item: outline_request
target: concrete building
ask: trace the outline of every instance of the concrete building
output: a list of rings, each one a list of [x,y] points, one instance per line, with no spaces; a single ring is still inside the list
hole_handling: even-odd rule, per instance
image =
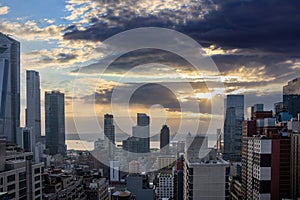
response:
[[[290,156],[291,162],[291,194],[293,199],[297,199],[300,198],[300,121],[299,116],[297,120],[288,122],[288,130],[291,135],[291,158]]]
[[[94,142],[94,149],[105,149],[105,140],[103,140],[99,138],[98,140]]]
[[[174,174],[170,170],[168,171],[162,171],[158,174],[156,178],[155,191],[155,196],[157,200],[172,199],[174,198]]]
[[[131,192],[132,195],[136,197],[136,199],[149,200],[154,200],[154,191],[149,185],[149,179],[148,175],[144,174],[131,174],[126,177],[126,186],[127,190]]]
[[[223,159],[232,161],[233,162],[241,162],[242,136],[242,122],[244,119],[244,95],[227,95],[227,98],[225,104],[225,110],[224,133],[224,140]]]
[[[5,140],[0,140],[0,155],[1,159],[0,166],[0,191],[7,194],[8,199],[13,200],[42,200],[42,181],[43,163],[32,163],[33,154],[30,152],[24,152],[15,145],[7,145]]]
[[[184,166],[184,154],[181,154],[177,160],[176,165],[176,167],[174,173],[174,199],[177,200],[183,200],[184,195],[183,194],[183,188],[184,182],[183,184],[184,178],[184,172],[183,174]]]
[[[88,189],[85,190],[86,195],[87,199],[88,200],[109,200],[108,187],[108,182],[105,178],[102,178],[98,179],[94,179],[89,185]]]
[[[8,141],[16,143],[16,138],[17,130],[20,125],[20,43],[14,39],[0,32],[0,137],[6,137]]]
[[[276,199],[290,198],[290,192],[291,188],[290,183],[290,151],[291,147],[290,143],[290,139],[282,127],[275,126],[275,118],[272,118],[272,113],[267,111],[257,112],[252,121],[247,121],[243,122],[243,147],[242,170],[242,199]]]
[[[129,173],[132,174],[139,174],[140,172],[140,163],[138,161],[134,160],[130,162],[129,163]]]
[[[110,177],[109,181],[112,182],[119,182],[120,180],[120,162],[118,161],[110,161]]]
[[[187,144],[190,143],[188,150],[185,155],[184,174],[184,187],[183,185],[184,200],[188,200],[213,199],[225,199],[226,179],[226,168],[229,167],[229,163],[217,157],[217,150],[208,148],[207,136],[198,135],[193,142],[188,142],[191,138],[191,136],[187,137]]]
[[[160,157],[159,155],[157,159],[158,165],[158,169],[169,168],[170,166],[172,167],[176,161],[176,157],[172,155],[160,155]]]
[[[43,200],[66,200],[70,199],[75,200],[83,200],[87,199],[86,196],[83,185],[83,177],[73,175],[72,171],[64,171],[60,169],[50,169],[45,171],[43,175],[44,185],[44,187]]]
[[[226,176],[226,169],[229,164],[225,161],[221,159],[215,158],[209,158],[202,159],[198,161],[194,161],[192,162],[186,159],[184,170],[184,200],[219,200],[225,200]]]
[[[35,145],[39,140],[40,142],[41,132],[41,106],[40,101],[41,103],[40,92],[40,81],[39,72],[30,70],[27,70],[26,73],[26,123],[26,127],[27,127],[32,129],[32,144],[34,144]],[[31,148],[34,149],[34,146]]]
[[[46,92],[45,95],[45,117],[46,139],[46,147],[49,151],[50,156],[51,155],[60,154],[65,155],[66,151],[65,138],[65,111],[64,98],[64,94],[58,91],[54,91],[50,92]]]

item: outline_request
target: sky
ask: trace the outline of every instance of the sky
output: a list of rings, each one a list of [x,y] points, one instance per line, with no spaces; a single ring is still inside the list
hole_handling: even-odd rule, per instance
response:
[[[116,0],[43,0],[31,0],[27,1],[15,0],[1,0],[0,5],[0,31],[10,35],[21,42],[21,91],[22,113],[21,120],[24,125],[25,93],[25,71],[29,69],[39,71],[41,76],[42,100],[44,102],[44,91],[53,90],[62,90],[66,96],[66,132],[71,133],[76,132],[73,116],[74,111],[72,99],[76,90],[76,114],[88,133],[95,130],[91,123],[93,116],[87,110],[93,107],[100,124],[104,113],[111,113],[112,97],[116,87],[124,96],[136,88],[127,102],[119,102],[115,106],[113,114],[117,119],[118,131],[129,133],[137,112],[145,112],[150,115],[153,123],[153,132],[157,133],[164,122],[169,125],[174,134],[182,128],[183,132],[195,131],[190,129],[195,123],[199,123],[199,132],[205,132],[210,119],[219,119],[223,116],[212,113],[212,103],[219,88],[208,88],[205,80],[219,78],[224,86],[224,94],[245,94],[245,107],[258,103],[264,103],[269,111],[274,103],[282,100],[282,85],[299,76],[300,68],[300,11],[300,2],[296,0],[285,1],[281,0],[137,0],[126,1]],[[218,74],[202,70],[195,70],[187,60],[173,53],[159,49],[140,49],[119,55],[114,50],[122,48],[122,44],[113,47],[104,41],[124,31],[143,27],[157,27],[170,29],[190,37],[201,45],[203,57],[211,58],[218,70]],[[117,55],[118,56],[104,72],[104,63]],[[130,124],[124,120],[129,107]],[[196,57],[199,52],[191,51],[188,55]],[[192,102],[197,102],[199,109],[193,109]],[[214,129],[221,128],[219,124],[213,126]],[[189,84],[193,90],[184,88]],[[182,111],[181,106],[186,106],[186,110]],[[176,94],[169,88],[175,88]],[[144,86],[136,87],[143,82]],[[167,82],[168,87],[161,85]]]

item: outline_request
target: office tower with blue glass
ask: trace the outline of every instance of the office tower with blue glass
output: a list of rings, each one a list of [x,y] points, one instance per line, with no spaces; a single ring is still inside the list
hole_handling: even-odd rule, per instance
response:
[[[227,95],[227,97],[225,101],[225,111],[224,132],[224,136],[223,159],[225,160],[229,160],[233,162],[241,162],[242,139],[242,122],[244,119],[244,95]]]

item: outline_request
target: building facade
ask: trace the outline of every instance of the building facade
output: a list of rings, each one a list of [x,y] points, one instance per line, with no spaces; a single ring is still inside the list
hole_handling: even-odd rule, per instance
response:
[[[299,112],[300,114],[300,88],[300,78],[296,78],[291,81],[287,82],[289,83],[283,87],[283,103],[289,113],[293,115],[293,117],[296,117]]]
[[[167,125],[163,125],[163,126],[160,132],[160,147],[161,151],[165,152],[163,153],[168,153],[169,151],[170,135],[170,130],[168,126]]]
[[[7,146],[5,140],[0,140],[0,154],[1,158],[0,167],[0,192],[6,192],[9,200],[42,200],[42,183],[43,163],[36,163],[32,162],[33,154],[30,152],[24,152],[16,147],[16,145],[11,145]]]
[[[224,142],[223,155],[223,159],[232,161],[233,162],[239,162],[241,161],[242,141],[242,122],[244,119],[244,95],[228,95],[226,101],[225,106],[225,110],[224,133]]]
[[[41,108],[40,101],[41,103],[40,94],[40,79],[39,74],[37,71],[27,70],[26,73],[26,123],[26,127],[31,128],[32,128],[32,140],[33,144],[35,144],[40,140],[41,134]]]
[[[17,130],[20,125],[20,43],[12,38],[0,32],[0,136],[5,137],[11,142],[16,143]]]
[[[46,138],[46,147],[49,151],[50,156],[51,155],[60,154],[65,155],[66,150],[65,139],[65,113],[64,98],[64,94],[60,92],[56,91],[51,91],[53,92],[46,92],[45,95],[45,116]]]

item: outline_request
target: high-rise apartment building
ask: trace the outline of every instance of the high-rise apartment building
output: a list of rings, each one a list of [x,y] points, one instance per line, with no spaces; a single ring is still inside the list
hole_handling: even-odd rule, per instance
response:
[[[199,153],[196,153],[199,155],[198,158],[190,154],[190,158],[187,158],[187,151],[185,156],[183,188],[183,195],[185,200],[191,200],[208,199],[215,200],[220,199],[225,199],[226,179],[226,168],[230,165],[222,159],[217,157],[217,149],[208,149],[207,142],[204,142],[208,139],[203,139],[199,136],[198,140],[202,139],[202,146]]]
[[[155,195],[157,199],[174,199],[174,175],[171,170],[164,170],[166,171],[162,171],[157,175],[156,179],[155,190]]]
[[[276,119],[272,117],[272,111],[259,111],[254,113],[254,117],[252,120],[243,122],[243,136],[242,171],[242,195],[243,199],[277,199],[290,198],[290,148],[291,150],[290,138],[286,132],[285,132],[283,127],[276,126]]]
[[[299,199],[300,197],[300,115],[296,120],[288,122],[288,131],[291,135],[291,171],[291,191],[292,199]]]
[[[244,95],[227,95],[227,98],[225,102],[225,110],[224,133],[224,140],[223,157],[225,160],[229,160],[233,162],[240,162],[241,160],[242,137],[242,122],[244,119]]]
[[[27,104],[26,109],[26,127],[31,128],[32,128],[32,140],[33,144],[35,144],[40,140],[41,134],[41,109],[40,100],[41,102],[40,95],[40,79],[39,74],[37,71],[27,70],[26,73],[26,100]]]
[[[0,136],[5,136],[10,142],[16,143],[16,137],[18,129],[20,125],[20,43],[14,39],[4,34],[0,33]]]
[[[0,154],[1,158],[0,167],[0,191],[7,193],[8,199],[13,200],[42,200],[42,183],[43,163],[36,163],[32,162],[33,155],[32,152],[23,152],[14,145],[7,145],[5,140],[0,140]]]
[[[50,156],[51,155],[60,154],[64,155],[66,151],[65,138],[65,115],[64,98],[64,94],[58,91],[54,91],[50,92],[46,92],[45,95],[45,116],[46,138],[46,147],[49,151]]]

